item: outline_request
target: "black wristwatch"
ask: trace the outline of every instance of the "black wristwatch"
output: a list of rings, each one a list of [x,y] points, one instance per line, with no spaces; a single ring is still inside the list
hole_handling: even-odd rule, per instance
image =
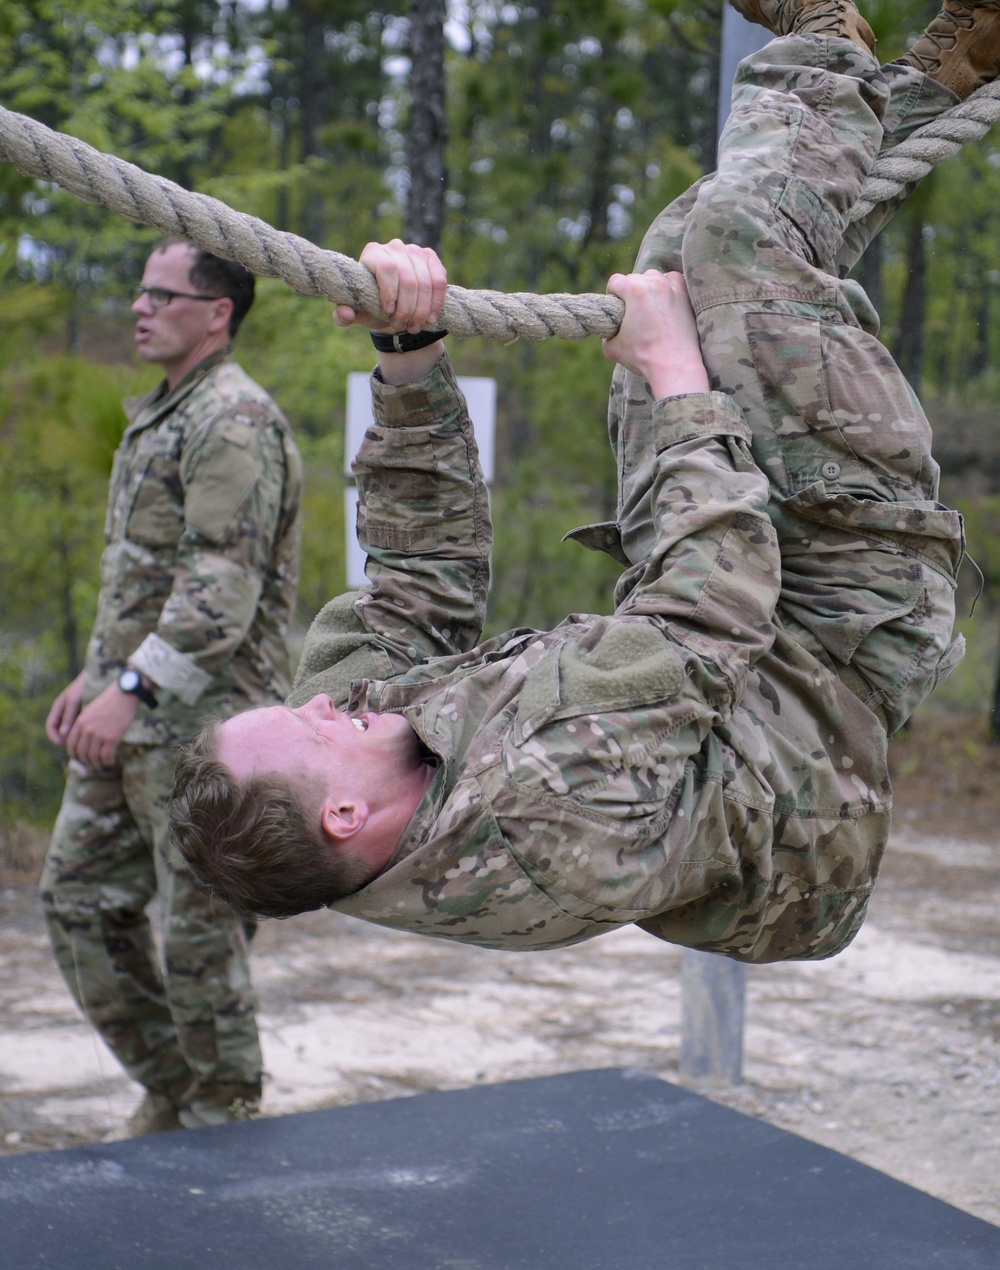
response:
[[[405,353],[426,347],[444,338],[449,332],[444,329],[429,331],[422,331],[415,334],[383,332],[369,332],[373,345],[378,352],[393,353]]]
[[[156,698],[152,692],[144,686],[140,673],[133,668],[127,666],[120,671],[117,680],[117,684],[121,691],[127,694],[134,695],[149,708],[155,708],[158,704]]]

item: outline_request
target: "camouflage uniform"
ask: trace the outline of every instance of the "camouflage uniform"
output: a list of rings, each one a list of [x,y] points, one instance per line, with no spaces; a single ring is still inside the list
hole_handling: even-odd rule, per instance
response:
[[[886,765],[887,726],[897,726],[959,657],[962,645],[952,641],[954,581],[962,550],[961,519],[939,505],[926,419],[889,356],[857,322],[862,294],[834,276],[846,218],[879,146],[888,84],[872,60],[849,43],[789,36],[743,64],[717,175],[666,214],[687,218],[680,247],[710,371],[725,390],[652,401],[645,385],[619,376],[611,407],[621,498],[618,522],[579,533],[626,563],[611,617],[573,616],[552,632],[514,631],[473,648],[483,617],[489,535],[486,497],[461,401],[446,362],[420,383],[394,389],[373,380],[375,418],[357,462],[371,590],[327,605],[310,632],[291,705],[324,690],[353,709],[400,711],[439,764],[432,784],[384,873],[335,908],[378,923],[492,947],[535,949],[573,943],[630,921],[667,940],[751,961],[832,956],[850,940],[863,919],[889,829],[891,794]]]
[[[168,839],[165,809],[173,779],[174,745],[195,735],[205,715],[222,716],[283,699],[291,680],[286,638],[297,586],[301,462],[288,426],[272,400],[224,352],[204,360],[170,393],[165,386],[124,404],[129,423],[116,456],[110,490],[97,617],[87,651],[85,704],[111,684],[127,659],[159,685],[157,709],[141,707],[118,750],[119,767],[92,771],[73,760],[42,881],[42,895],[58,963],[75,998],[130,1075],[148,1089],[180,1100],[185,1124],[222,1120],[234,1099],[253,1105],[260,1099],[261,1061],[247,961],[247,933],[232,915],[198,891]],[[163,905],[163,970],[161,974],[146,906],[157,893]]]
[[[654,220],[641,246],[636,269],[684,270],[713,386],[733,396],[753,428],[753,455],[773,485],[769,513],[778,531],[782,554],[782,624],[849,681],[893,733],[961,657],[961,640],[951,646],[954,580],[963,549],[959,517],[937,504],[938,468],[930,454],[930,428],[912,390],[875,336],[879,321],[860,285],[842,280],[909,191],[850,225],[846,219],[876,153],[884,155],[956,100],[951,92],[910,67],[891,63],[872,79],[870,56],[812,36],[778,39],[740,66],[718,174],[700,182]],[[609,425],[622,476],[618,523],[572,535],[629,563],[646,558],[652,546],[648,500],[648,452],[634,437],[648,426],[652,402],[645,384],[617,367],[610,400]],[[858,77],[869,108],[851,124],[843,99],[858,92],[853,78]],[[826,51],[840,58],[841,80],[828,73]],[[782,230],[768,245],[757,241],[764,226]],[[625,454],[620,440],[627,417],[632,458]]]

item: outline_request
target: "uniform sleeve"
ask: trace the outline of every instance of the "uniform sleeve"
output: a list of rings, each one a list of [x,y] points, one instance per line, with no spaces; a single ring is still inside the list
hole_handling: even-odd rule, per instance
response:
[[[130,663],[187,704],[195,704],[244,639],[254,618],[282,520],[286,478],[284,445],[270,412],[257,402],[236,403],[193,436],[185,448],[180,467],[185,523],[178,547],[171,591],[162,609],[157,626],[130,657]]]
[[[290,704],[297,704],[318,690],[343,700],[351,678],[388,678],[432,657],[467,651],[480,640],[486,608],[492,538],[487,492],[467,407],[446,354],[426,378],[404,386],[388,386],[375,374],[372,379],[373,418],[353,466],[359,490],[358,535],[366,557],[367,588],[331,601],[317,616],[307,636]]]
[[[513,724],[500,746],[502,776],[487,793],[500,830],[536,885],[580,918],[635,921],[706,892],[728,841],[717,801],[701,829],[694,820],[707,770],[714,790],[722,787],[721,745],[711,732],[723,726],[743,698],[751,668],[770,647],[775,635],[773,616],[780,586],[780,556],[767,511],[768,481],[751,460],[748,429],[735,403],[719,392],[663,399],[655,404],[651,419],[651,553],[624,576],[628,585],[614,615],[567,624],[530,671],[518,696]]]
[[[376,374],[372,381],[374,423],[368,430],[353,467],[359,486],[358,536],[367,557],[366,572],[372,587],[357,603],[358,617],[388,647],[409,662],[466,651],[479,643],[486,611],[492,538],[487,491],[467,406],[446,355],[428,377],[412,385],[388,386]]]

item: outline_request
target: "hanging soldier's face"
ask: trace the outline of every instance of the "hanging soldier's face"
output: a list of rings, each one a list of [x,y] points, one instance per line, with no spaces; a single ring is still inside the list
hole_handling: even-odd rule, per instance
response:
[[[255,773],[283,775],[296,789],[316,789],[335,800],[356,799],[375,807],[391,804],[415,771],[424,767],[418,736],[405,718],[393,712],[352,715],[337,709],[329,696],[321,693],[296,709],[279,706],[258,708],[237,715],[221,724],[218,730],[218,757],[240,781]]]

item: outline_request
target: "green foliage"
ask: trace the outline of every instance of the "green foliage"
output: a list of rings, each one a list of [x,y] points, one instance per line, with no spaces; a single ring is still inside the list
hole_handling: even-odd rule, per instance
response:
[[[989,717],[997,671],[998,632],[1000,632],[1000,606],[978,604],[974,611],[960,610],[955,631],[965,636],[967,647],[965,656],[951,676],[935,690],[924,709],[931,712],[939,711]]]
[[[302,551],[298,598],[299,631],[303,632],[312,618],[329,599],[346,589],[345,535],[346,531],[344,494],[347,486],[343,470],[343,432],[331,432],[321,437],[301,436],[300,444],[306,476],[304,493]]]
[[[566,530],[591,520],[590,510],[579,496],[579,492],[554,479],[549,468],[549,479],[539,478],[539,464],[531,459],[519,463],[511,479],[494,495],[493,506],[496,537],[494,584],[491,597],[489,629],[492,633],[516,626],[554,627],[571,612],[607,612],[611,606],[611,597],[620,566],[606,556],[587,551],[575,543],[562,542],[556,526]]]
[[[148,386],[149,374],[109,368],[66,356],[39,359],[16,373],[9,367],[0,380],[4,420],[0,433],[0,575],[4,580],[4,605],[0,641],[0,817],[50,813],[61,786],[63,757],[44,737],[44,720],[53,698],[81,668],[86,638],[95,611],[107,482],[113,453],[124,425],[120,397]]]
[[[505,290],[602,290],[608,274],[631,260],[639,236],[655,211],[699,174],[697,155],[703,117],[715,113],[707,76],[718,28],[718,13],[711,18],[687,6],[688,34],[698,31],[701,43],[676,39],[677,9],[668,20],[652,5],[596,0],[583,4],[554,0],[543,13],[529,7],[475,8],[469,55],[452,58],[449,85],[452,103],[450,218],[446,228],[447,257],[454,272],[476,279],[476,285]],[[664,82],[676,85],[675,92],[660,91]]]
[[[0,334],[0,374],[17,359],[28,341],[46,332],[60,311],[62,298],[54,288],[43,287],[35,283],[20,286],[16,281],[11,254],[0,245]]]
[[[373,360],[372,346],[366,331],[356,330],[342,331],[333,324],[332,305],[325,301],[298,295],[280,283],[259,279],[255,304],[240,331],[235,351],[238,358],[273,395],[299,432],[320,437],[332,429],[342,437],[348,373],[371,368]]]
[[[333,326],[330,304],[294,294],[284,286],[264,280],[258,284],[258,298],[241,331],[236,352],[240,360],[272,394],[293,423],[303,460],[305,483],[302,553],[297,622],[304,629],[318,609],[345,586],[344,471],[344,427],[348,374],[372,369],[373,353],[368,333],[359,329],[345,332]]]
[[[6,0],[0,19],[0,80],[4,85],[4,105],[185,185],[191,185],[194,165],[209,158],[212,138],[236,82],[234,67],[220,68],[208,45],[219,8],[217,3],[165,5],[143,1],[77,0],[72,5],[46,0]],[[75,294],[78,322],[97,293],[129,285],[154,235],[53,188],[4,175],[0,207],[17,227],[23,272],[39,279],[57,281]]]
[[[972,498],[963,496],[956,499],[956,507],[964,516],[968,553],[982,575],[983,598],[987,604],[1000,603],[1000,494],[984,497]]]
[[[877,38],[877,55],[883,64],[899,56],[906,51],[940,9],[940,4],[935,0],[866,0],[862,10]]]
[[[615,515],[615,467],[606,432],[606,402],[612,367],[594,340],[520,344],[514,348],[473,343],[457,344],[451,351],[459,374],[492,376],[498,381],[497,480],[491,497],[496,542],[490,607],[490,631],[518,625],[548,626],[557,624],[569,611],[606,611],[619,568],[610,558],[560,540],[571,528]]]

